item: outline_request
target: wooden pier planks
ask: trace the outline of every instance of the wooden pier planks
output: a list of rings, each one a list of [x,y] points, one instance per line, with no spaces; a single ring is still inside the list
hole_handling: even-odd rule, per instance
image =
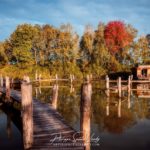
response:
[[[79,150],[83,150],[84,148],[82,140],[77,141],[79,140],[77,139],[81,139],[81,135],[68,125],[60,114],[49,104],[45,104],[34,98],[33,99],[33,144],[31,149],[36,150],[41,149],[39,150],[54,149],[60,149],[69,150],[74,149]],[[10,95],[11,98],[16,101],[20,103],[21,103],[21,92],[15,90],[11,90]],[[1,88],[0,90],[4,95],[6,92],[5,88]],[[73,141],[76,137],[77,138],[75,142]],[[52,141],[54,141],[53,143],[52,145]],[[57,140],[53,140],[56,139],[57,137]]]

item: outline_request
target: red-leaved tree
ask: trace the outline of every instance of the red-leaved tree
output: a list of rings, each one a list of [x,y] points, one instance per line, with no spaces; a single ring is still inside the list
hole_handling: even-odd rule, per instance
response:
[[[106,45],[108,48],[111,54],[115,55],[118,52],[128,45],[129,45],[132,40],[131,34],[129,33],[128,32],[124,23],[120,21],[112,21],[108,23],[105,28],[104,32],[104,36],[106,44]]]

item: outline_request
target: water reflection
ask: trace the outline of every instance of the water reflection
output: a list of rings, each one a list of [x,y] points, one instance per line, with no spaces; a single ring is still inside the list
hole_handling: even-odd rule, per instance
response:
[[[22,150],[23,148],[22,137],[20,127],[21,129],[20,123],[18,118],[14,118],[16,117],[14,114],[13,110],[10,108],[4,107],[2,104],[0,107],[0,149],[3,150],[9,150],[13,149],[18,150]],[[17,120],[19,121],[16,121]]]
[[[80,103],[80,98],[81,84],[74,84],[74,92],[69,92],[71,91],[70,84],[59,83],[59,91],[57,103],[57,109],[69,124],[79,132],[85,121],[86,130],[89,130],[88,134],[93,133],[101,138],[101,142],[99,147],[91,147],[91,149],[100,149],[104,150],[106,149],[111,150],[113,146],[113,149],[119,150],[123,148],[126,149],[134,149],[138,147],[144,150],[149,148],[150,136],[150,129],[148,125],[150,125],[150,103],[149,99],[141,98],[138,97],[137,91],[125,92],[123,98],[118,99],[118,95],[114,93],[109,95],[111,97],[106,97],[105,91],[101,90],[105,84],[104,83],[100,84],[100,82],[95,82],[92,84],[93,92],[91,101],[89,104],[86,102]],[[52,88],[41,88],[41,94],[38,93],[38,97],[44,102],[51,103],[50,99],[52,99]],[[136,84],[132,86],[134,89],[138,88]],[[90,110],[88,111],[84,111],[85,108]],[[49,86],[53,86],[52,82]],[[139,143],[135,142],[135,138],[137,142]],[[121,147],[120,145],[121,142]]]
[[[139,98],[150,98],[150,84],[138,84],[137,87],[137,94]]]
[[[6,131],[7,129],[7,135],[10,140],[12,137],[12,132],[11,121],[10,116],[7,115],[7,126]]]

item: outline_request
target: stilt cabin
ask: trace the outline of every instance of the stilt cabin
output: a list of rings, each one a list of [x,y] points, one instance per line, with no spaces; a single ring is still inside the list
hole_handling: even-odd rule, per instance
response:
[[[139,65],[137,68],[137,75],[138,79],[149,80],[150,80],[150,65]]]

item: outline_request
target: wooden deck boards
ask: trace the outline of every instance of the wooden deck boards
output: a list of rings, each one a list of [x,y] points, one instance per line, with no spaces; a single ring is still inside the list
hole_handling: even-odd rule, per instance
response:
[[[41,149],[39,150],[44,150],[48,149],[55,150],[59,149],[63,150],[70,150],[74,149],[79,150],[83,150],[84,148],[82,141],[73,142],[75,134],[76,135],[78,135],[78,138],[81,138],[81,134],[80,136],[72,127],[68,125],[60,114],[49,104],[47,104],[40,102],[41,101],[34,98],[33,99],[33,136],[34,140],[33,145],[31,149],[36,150]],[[11,98],[20,103],[21,103],[21,92],[15,90],[11,90],[10,94]],[[2,89],[1,87],[0,91],[4,94],[6,92],[4,88]],[[59,138],[57,140],[54,140],[55,137]],[[59,137],[61,136],[61,140]],[[53,141],[54,139],[53,145],[52,142]]]

